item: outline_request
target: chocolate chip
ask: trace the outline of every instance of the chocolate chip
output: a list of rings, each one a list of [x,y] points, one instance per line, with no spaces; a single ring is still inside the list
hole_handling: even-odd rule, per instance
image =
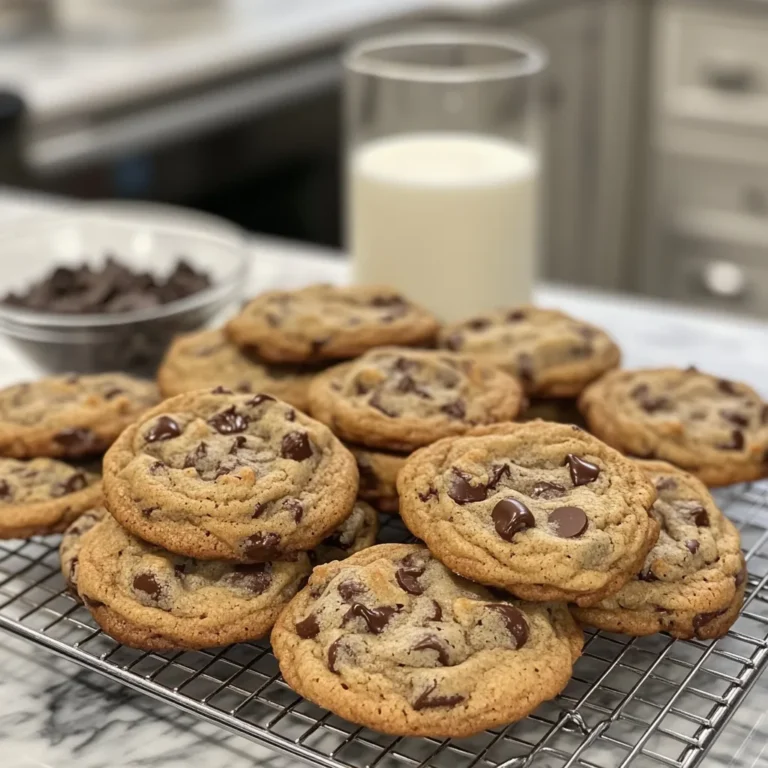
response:
[[[437,682],[435,682],[423,692],[419,696],[413,704],[413,709],[417,711],[428,708],[445,707],[453,707],[465,700],[465,696],[457,694],[446,696],[435,696],[430,699],[430,695],[437,687]]]
[[[506,498],[499,501],[495,506],[492,513],[492,518],[497,534],[504,540],[511,542],[516,534],[529,528],[535,527],[535,520],[529,509],[521,502],[513,498]]]
[[[425,492],[421,492],[417,495],[422,502],[427,502],[430,498],[437,497],[438,493],[435,488],[430,486],[430,488]]]
[[[85,475],[81,472],[76,472],[65,481],[57,484],[52,488],[51,493],[52,496],[58,497],[84,489],[87,485],[87,480]]]
[[[720,379],[717,383],[718,390],[725,394],[733,396],[739,394],[734,384],[730,381],[724,379]]]
[[[370,305],[374,307],[386,308],[400,306],[407,306],[407,301],[402,296],[395,294],[389,295],[381,295],[373,297],[370,302]]]
[[[0,499],[9,500],[12,496],[12,490],[9,484],[4,480],[0,480]]]
[[[722,418],[739,427],[745,427],[749,426],[750,421],[749,417],[737,411],[721,410],[720,414]]]
[[[320,630],[317,618],[312,612],[303,620],[296,622],[295,627],[296,632],[301,639],[313,639],[318,635]]]
[[[553,527],[556,535],[563,538],[576,538],[581,536],[586,530],[589,522],[584,510],[579,507],[573,506],[564,506],[556,509],[551,512],[548,517],[549,522]]]
[[[338,638],[329,646],[328,653],[328,666],[330,671],[338,675],[337,660],[339,651],[342,645],[343,638]]]
[[[220,385],[211,390],[211,394],[232,394],[232,390],[229,389],[221,385]]]
[[[524,319],[526,315],[525,311],[517,309],[519,310],[513,310],[507,313],[505,317],[506,322],[514,323],[520,321]]]
[[[464,419],[466,414],[466,407],[463,400],[458,400],[444,405],[439,410],[450,417],[459,420]]]
[[[390,418],[397,418],[398,413],[384,404],[381,399],[381,392],[377,391],[369,398],[369,405]]]
[[[489,490],[496,490],[499,484],[504,477],[510,478],[511,472],[508,464],[493,466],[489,474],[489,479],[485,486]]]
[[[443,642],[435,635],[428,635],[414,645],[412,649],[416,651],[423,650],[431,650],[437,652],[437,657],[438,663],[442,666],[448,666],[450,662],[450,658],[448,650]]]
[[[527,353],[520,353],[517,358],[517,371],[520,378],[524,383],[529,385],[533,383],[534,379],[534,361],[532,356]]]
[[[460,505],[482,501],[487,498],[487,487],[484,485],[473,486],[468,481],[468,477],[458,470],[454,468],[447,492],[450,498]]]
[[[201,441],[194,450],[189,453],[184,459],[183,468],[192,468],[197,467],[198,463],[207,456],[208,447],[206,442]]]
[[[561,485],[544,481],[540,481],[535,484],[531,492],[531,497],[545,499],[547,500],[560,497],[566,493],[566,489]]]
[[[736,575],[735,578],[735,585],[738,589],[746,580],[748,574],[747,569],[745,564]]]
[[[238,413],[234,405],[214,415],[208,420],[208,424],[221,434],[227,435],[242,432],[247,429],[249,421],[247,417]]]
[[[671,477],[664,477],[656,480],[655,486],[658,491],[673,490],[677,488],[677,483],[675,479]]]
[[[571,478],[573,485],[577,487],[583,485],[593,482],[597,479],[600,473],[600,468],[596,465],[581,458],[573,454],[568,454],[565,463],[568,464]]]
[[[638,579],[647,582],[653,582],[658,581],[658,579],[650,568],[646,571],[641,571],[638,575]]]
[[[297,499],[289,498],[284,501],[282,508],[290,513],[296,523],[300,522],[304,513],[304,509],[302,503]]]
[[[257,563],[255,564],[241,564],[235,565],[233,576],[236,583],[256,595],[264,593],[272,583],[272,576],[271,565],[268,563]]]
[[[463,335],[459,331],[448,336],[444,341],[444,346],[450,350],[455,351],[460,350],[463,345]]]
[[[285,417],[286,421],[292,422],[295,421],[296,417],[296,413],[294,409],[288,409],[288,411],[286,411]]]
[[[256,503],[254,507],[254,511],[252,515],[252,519],[257,519],[263,515],[269,505],[265,503]]]
[[[700,506],[689,511],[692,516],[694,524],[699,527],[709,527],[709,520],[708,515],[704,507]]]
[[[470,329],[477,332],[487,329],[491,324],[490,320],[486,318],[475,318],[466,322],[465,325]]]
[[[275,401],[275,398],[267,394],[260,393],[253,396],[253,397],[246,401],[245,405],[251,407],[255,407],[265,402]]]
[[[700,544],[698,540],[692,539],[685,541],[685,545],[691,554],[696,554],[700,548]]]
[[[383,606],[376,608],[370,609],[361,603],[353,602],[343,618],[343,625],[355,618],[362,618],[366,624],[369,631],[374,634],[379,634],[385,629],[391,618],[397,611],[396,607],[388,606]]]
[[[693,619],[693,625],[694,631],[697,636],[700,631],[704,626],[725,613],[728,609],[727,608],[716,612],[696,614]]]
[[[58,432],[54,437],[55,442],[74,452],[81,453],[88,453],[98,451],[100,442],[97,436],[90,430],[86,428],[67,428]]]
[[[418,582],[418,578],[423,575],[426,566],[408,554],[401,562],[399,567],[396,572],[395,577],[398,584],[405,592],[414,595],[421,595],[424,591],[424,587]]]
[[[407,374],[400,377],[395,387],[396,391],[403,394],[414,394],[423,399],[432,399],[431,393],[416,382],[411,375]]]
[[[529,634],[529,630],[526,618],[522,612],[514,606],[507,604],[491,604],[487,607],[497,613],[501,616],[507,629],[514,638],[516,642],[516,648],[519,649],[523,647],[527,641]]]
[[[180,435],[182,430],[177,422],[168,416],[160,416],[157,420],[144,436],[145,441],[150,443],[172,439]]]
[[[661,396],[659,397],[647,397],[640,400],[639,403],[640,407],[646,412],[650,414],[662,410],[669,408],[671,404],[668,398]]]
[[[736,429],[732,431],[730,441],[727,443],[719,444],[717,447],[722,450],[736,450],[738,451],[743,449],[745,445],[744,433],[740,430]]]
[[[280,547],[280,537],[277,533],[271,532],[266,533],[257,533],[245,539],[242,546],[244,555],[250,560],[262,562],[274,560],[281,554]]]
[[[442,620],[443,616],[443,611],[439,603],[433,599],[432,602],[432,613],[425,619],[428,621],[438,621]]]
[[[356,597],[362,594],[366,591],[364,586],[354,581],[345,581],[338,586],[337,590],[341,598],[346,602],[353,602]]]
[[[153,574],[146,572],[137,574],[134,578],[133,583],[133,588],[146,594],[155,601],[161,596],[161,586]]]
[[[286,434],[281,441],[281,453],[284,458],[299,462],[303,461],[309,458],[313,455],[312,447],[307,433],[297,431]]]
[[[233,442],[228,453],[230,455],[235,455],[239,450],[245,446],[247,441],[245,436],[241,435],[238,435]]]
[[[155,461],[149,466],[149,470],[150,474],[156,475],[161,471],[163,471],[166,467],[165,463],[161,461]]]
[[[630,392],[631,397],[638,399],[645,398],[648,394],[650,390],[648,385],[644,383],[640,383],[633,388]]]

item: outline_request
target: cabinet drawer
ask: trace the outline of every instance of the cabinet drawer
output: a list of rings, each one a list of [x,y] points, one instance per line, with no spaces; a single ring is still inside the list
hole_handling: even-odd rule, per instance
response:
[[[665,114],[681,118],[691,118],[741,126],[768,129],[768,14],[746,12],[739,15],[729,8],[727,13],[685,6],[667,7],[660,12],[657,30],[660,40],[662,109]]]

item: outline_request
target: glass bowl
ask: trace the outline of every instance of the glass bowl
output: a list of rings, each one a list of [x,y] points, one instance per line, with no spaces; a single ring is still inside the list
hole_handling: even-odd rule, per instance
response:
[[[147,271],[159,279],[168,276],[180,259],[210,275],[212,285],[190,296],[155,307],[112,314],[71,314],[51,313],[0,304],[0,334],[40,368],[49,373],[123,371],[142,376],[153,376],[166,348],[175,335],[204,327],[239,303],[246,284],[250,258],[243,231],[222,222],[213,227],[210,216],[197,217],[191,212],[175,217],[172,210],[159,206],[157,215],[140,216],[141,208],[121,210],[119,204],[67,208],[59,212],[26,215],[4,227],[0,240],[0,294],[25,292],[31,284],[47,276],[58,266],[76,267],[85,264],[98,269],[109,256],[137,271]]]

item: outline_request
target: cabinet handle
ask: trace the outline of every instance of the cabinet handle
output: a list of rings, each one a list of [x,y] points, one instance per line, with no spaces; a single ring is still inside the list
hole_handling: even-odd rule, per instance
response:
[[[742,298],[747,292],[747,279],[743,269],[736,264],[726,261],[713,261],[704,266],[701,276],[703,286],[709,294],[720,298],[735,299]]]

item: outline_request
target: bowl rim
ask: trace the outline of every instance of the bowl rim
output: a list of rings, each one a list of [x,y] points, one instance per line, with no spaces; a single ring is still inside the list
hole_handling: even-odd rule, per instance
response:
[[[85,203],[69,205],[43,212],[42,216],[47,216],[46,228],[60,227],[65,225],[76,226],[93,221],[102,226],[116,226],[123,230],[138,226],[153,232],[179,234],[202,243],[215,243],[232,251],[237,258],[230,274],[223,279],[189,296],[154,307],[115,313],[94,313],[86,314],[47,312],[8,305],[0,301],[0,326],[5,332],[12,330],[8,326],[35,327],[55,326],[57,331],[117,327],[170,318],[221,300],[245,287],[252,262],[245,230],[224,220],[205,213],[201,214],[202,227],[198,229],[183,224],[175,225],[170,221],[164,222],[161,216],[148,218],[140,225],[141,215],[135,211],[121,210],[119,201],[104,201],[104,203]],[[20,235],[6,234],[0,237],[0,243],[4,244],[41,237],[41,228]],[[221,233],[203,231],[205,220],[221,222]],[[29,223],[30,214],[8,225],[10,229]],[[173,207],[158,205],[158,214],[164,208],[170,214]],[[232,234],[225,237],[222,233],[230,228]],[[198,213],[190,209],[190,220]]]

